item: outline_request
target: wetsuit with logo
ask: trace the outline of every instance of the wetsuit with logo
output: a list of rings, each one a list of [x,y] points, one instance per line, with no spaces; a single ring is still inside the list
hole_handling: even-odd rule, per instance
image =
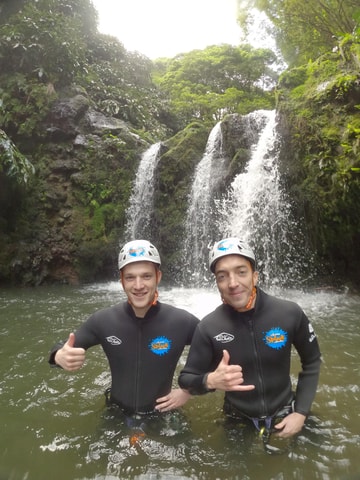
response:
[[[289,404],[294,397],[290,375],[291,350],[293,344],[300,357],[302,369],[299,375],[295,395],[295,411],[307,415],[309,411],[317,389],[321,358],[318,342],[310,322],[300,307],[295,303],[279,299],[269,295],[258,288],[255,308],[245,312],[238,312],[228,305],[221,305],[200,322],[195,332],[187,361],[179,376],[179,385],[194,394],[202,394],[209,391],[206,387],[207,373],[214,371],[222,358],[224,348],[229,351],[231,364],[241,365],[245,385],[255,385],[255,390],[225,393],[225,407],[230,406],[241,415],[253,418],[258,417],[273,416],[284,406]]]
[[[171,390],[174,371],[185,346],[190,344],[198,319],[187,311],[159,302],[148,310],[144,318],[137,318],[129,303],[125,302],[96,312],[75,332],[75,347],[88,348],[100,344],[108,359],[112,377],[111,393],[110,398],[112,402],[117,404],[127,413],[141,412],[148,413],[154,410],[156,399],[168,394]],[[56,352],[64,343],[55,345],[51,352],[49,362],[54,365],[54,357]]]

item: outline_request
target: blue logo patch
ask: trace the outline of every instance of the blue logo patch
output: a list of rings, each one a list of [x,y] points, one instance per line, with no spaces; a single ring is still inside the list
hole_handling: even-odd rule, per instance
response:
[[[159,336],[150,341],[149,345],[148,345],[150,350],[155,354],[160,356],[164,355],[170,351],[172,341],[169,339],[163,336]]]
[[[274,349],[278,350],[285,346],[287,342],[288,337],[288,333],[280,328],[276,327],[269,330],[269,331],[265,333],[263,339],[266,345]]]

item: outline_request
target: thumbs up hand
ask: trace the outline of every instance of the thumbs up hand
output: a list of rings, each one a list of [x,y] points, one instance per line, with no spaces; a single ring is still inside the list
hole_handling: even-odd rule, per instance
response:
[[[252,390],[256,387],[253,385],[242,385],[244,381],[241,365],[230,365],[230,356],[228,350],[223,350],[223,354],[222,358],[217,367],[215,371],[208,373],[206,384],[208,389],[216,389],[226,391],[247,391]]]
[[[75,371],[81,368],[85,361],[85,349],[81,348],[74,347],[75,343],[75,333],[70,333],[67,341],[62,348],[57,351],[54,358],[56,364],[68,371]]]
[[[75,335],[74,333],[70,333],[69,336],[68,341],[67,339],[66,345],[69,347],[74,348],[75,342]]]

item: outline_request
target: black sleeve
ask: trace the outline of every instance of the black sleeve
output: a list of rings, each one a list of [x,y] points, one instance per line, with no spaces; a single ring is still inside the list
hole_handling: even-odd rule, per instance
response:
[[[213,360],[214,354],[212,345],[209,339],[200,331],[199,324],[195,331],[186,363],[179,376],[178,382],[181,388],[188,390],[191,394],[195,395],[204,394],[212,390],[207,389],[206,384],[206,379],[209,372],[213,371],[217,364]]]
[[[187,340],[187,345],[190,345],[192,341],[194,334],[194,333],[199,322],[199,319],[193,315],[191,314],[190,313],[189,322],[190,326],[189,330],[189,334]]]
[[[86,350],[92,346],[99,344],[99,341],[96,332],[97,315],[94,314],[88,318],[75,332],[75,347],[83,348]],[[51,348],[48,361],[51,366],[57,366],[55,362],[55,356],[57,351],[62,348],[66,341],[60,341]]]
[[[309,412],[316,393],[319,377],[321,362],[321,355],[316,335],[311,324],[305,314],[303,313],[300,325],[295,337],[294,345],[301,359],[302,369],[298,376],[298,380],[295,399],[295,411],[302,414],[307,415]]]
[[[63,341],[61,342],[59,342],[52,347],[50,351],[48,362],[52,367],[54,367],[58,366],[55,362],[55,358],[56,352],[66,343]]]

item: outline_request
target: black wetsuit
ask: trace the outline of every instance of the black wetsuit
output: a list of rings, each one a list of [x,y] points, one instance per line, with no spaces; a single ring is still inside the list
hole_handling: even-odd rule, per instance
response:
[[[111,402],[116,403],[127,413],[141,412],[148,413],[154,410],[156,399],[169,393],[172,387],[173,376],[176,366],[185,346],[190,344],[198,319],[188,312],[159,302],[150,308],[144,318],[137,318],[132,308],[128,303],[124,302],[115,306],[95,312],[75,333],[75,347],[81,347],[87,349],[100,343],[108,359],[112,377],[111,396]],[[55,345],[51,352],[49,362],[53,365],[56,352],[64,343]]]
[[[292,401],[293,395],[290,374],[291,348],[293,344],[301,358],[302,370],[299,375],[295,396],[295,411],[307,415],[309,411],[316,392],[321,360],[319,346],[311,324],[301,308],[295,303],[275,298],[258,289],[255,308],[245,312],[238,312],[228,305],[221,305],[200,322],[195,332],[186,365],[180,374],[179,385],[194,394],[202,394],[208,392],[206,385],[206,374],[215,370],[222,357],[224,348],[230,353],[230,364],[237,364],[242,367],[245,385],[255,385],[255,389],[251,391],[225,393],[225,407],[230,405],[240,415],[255,418],[273,416],[284,406]]]

